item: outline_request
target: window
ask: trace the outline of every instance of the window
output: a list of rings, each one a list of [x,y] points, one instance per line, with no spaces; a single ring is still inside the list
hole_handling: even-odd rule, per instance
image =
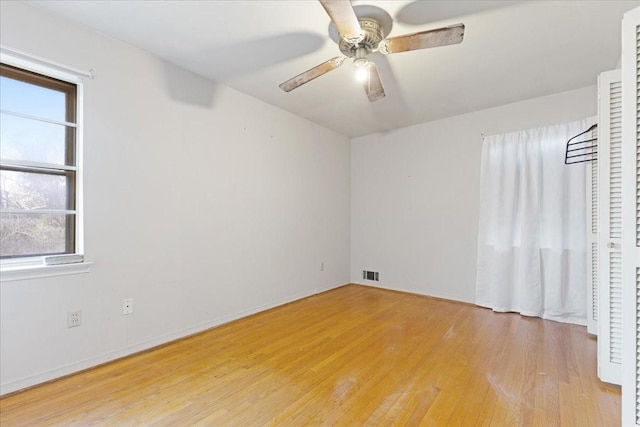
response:
[[[0,255],[3,261],[25,259],[58,254],[74,254],[79,250],[78,227],[78,134],[78,84],[22,69],[2,63],[0,69]]]

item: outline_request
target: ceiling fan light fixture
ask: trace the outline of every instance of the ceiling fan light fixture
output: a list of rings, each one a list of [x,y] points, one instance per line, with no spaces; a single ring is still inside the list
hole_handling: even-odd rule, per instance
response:
[[[357,82],[361,82],[361,83],[365,82],[368,78],[369,74],[369,67],[367,66],[359,66],[361,67],[356,67],[356,70],[354,75]]]
[[[353,63],[356,69],[355,73],[355,77],[356,81],[361,82],[365,82],[369,76],[368,70],[370,63],[366,56],[368,53],[366,49],[362,48],[357,48],[355,51],[355,57]]]
[[[353,63],[356,68],[365,68],[369,66],[369,61],[368,59],[363,57],[364,58],[358,58],[354,59]]]

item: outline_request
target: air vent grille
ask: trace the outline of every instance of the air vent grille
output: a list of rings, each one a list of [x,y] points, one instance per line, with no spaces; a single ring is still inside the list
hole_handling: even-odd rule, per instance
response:
[[[363,270],[363,279],[371,281],[379,281],[379,274],[378,272],[370,271]]]

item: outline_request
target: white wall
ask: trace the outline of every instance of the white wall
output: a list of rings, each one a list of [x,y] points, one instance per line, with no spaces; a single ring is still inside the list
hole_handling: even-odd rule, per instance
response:
[[[404,128],[383,134],[376,134],[352,140],[351,151],[351,281],[467,302],[475,301],[475,284],[480,164],[482,133],[489,135],[541,126],[594,116],[596,112],[596,90],[594,86]],[[370,282],[362,279],[362,270],[379,271],[381,282]]]
[[[0,283],[0,357],[1,393],[5,393],[194,332],[249,313],[349,282],[350,184],[350,160],[349,139],[228,88],[207,81],[120,42],[62,20],[35,7],[15,2],[1,2],[1,44],[80,69],[95,69],[95,79],[85,82],[85,168],[86,258],[96,263],[89,274]],[[82,309],[82,327],[66,328],[67,310]],[[121,314],[122,298],[134,298],[135,313],[126,317]]]

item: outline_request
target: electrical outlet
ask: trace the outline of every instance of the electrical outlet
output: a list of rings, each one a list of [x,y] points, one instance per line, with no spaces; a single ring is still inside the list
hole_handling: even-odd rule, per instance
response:
[[[325,267],[325,266],[324,262],[321,262],[320,265],[320,271],[324,271]]]
[[[133,298],[125,298],[127,299],[123,299],[122,315],[126,315],[134,313],[133,312]]]
[[[81,310],[76,310],[78,311],[74,311],[68,312],[67,320],[67,324],[68,328],[77,327],[81,325]]]

